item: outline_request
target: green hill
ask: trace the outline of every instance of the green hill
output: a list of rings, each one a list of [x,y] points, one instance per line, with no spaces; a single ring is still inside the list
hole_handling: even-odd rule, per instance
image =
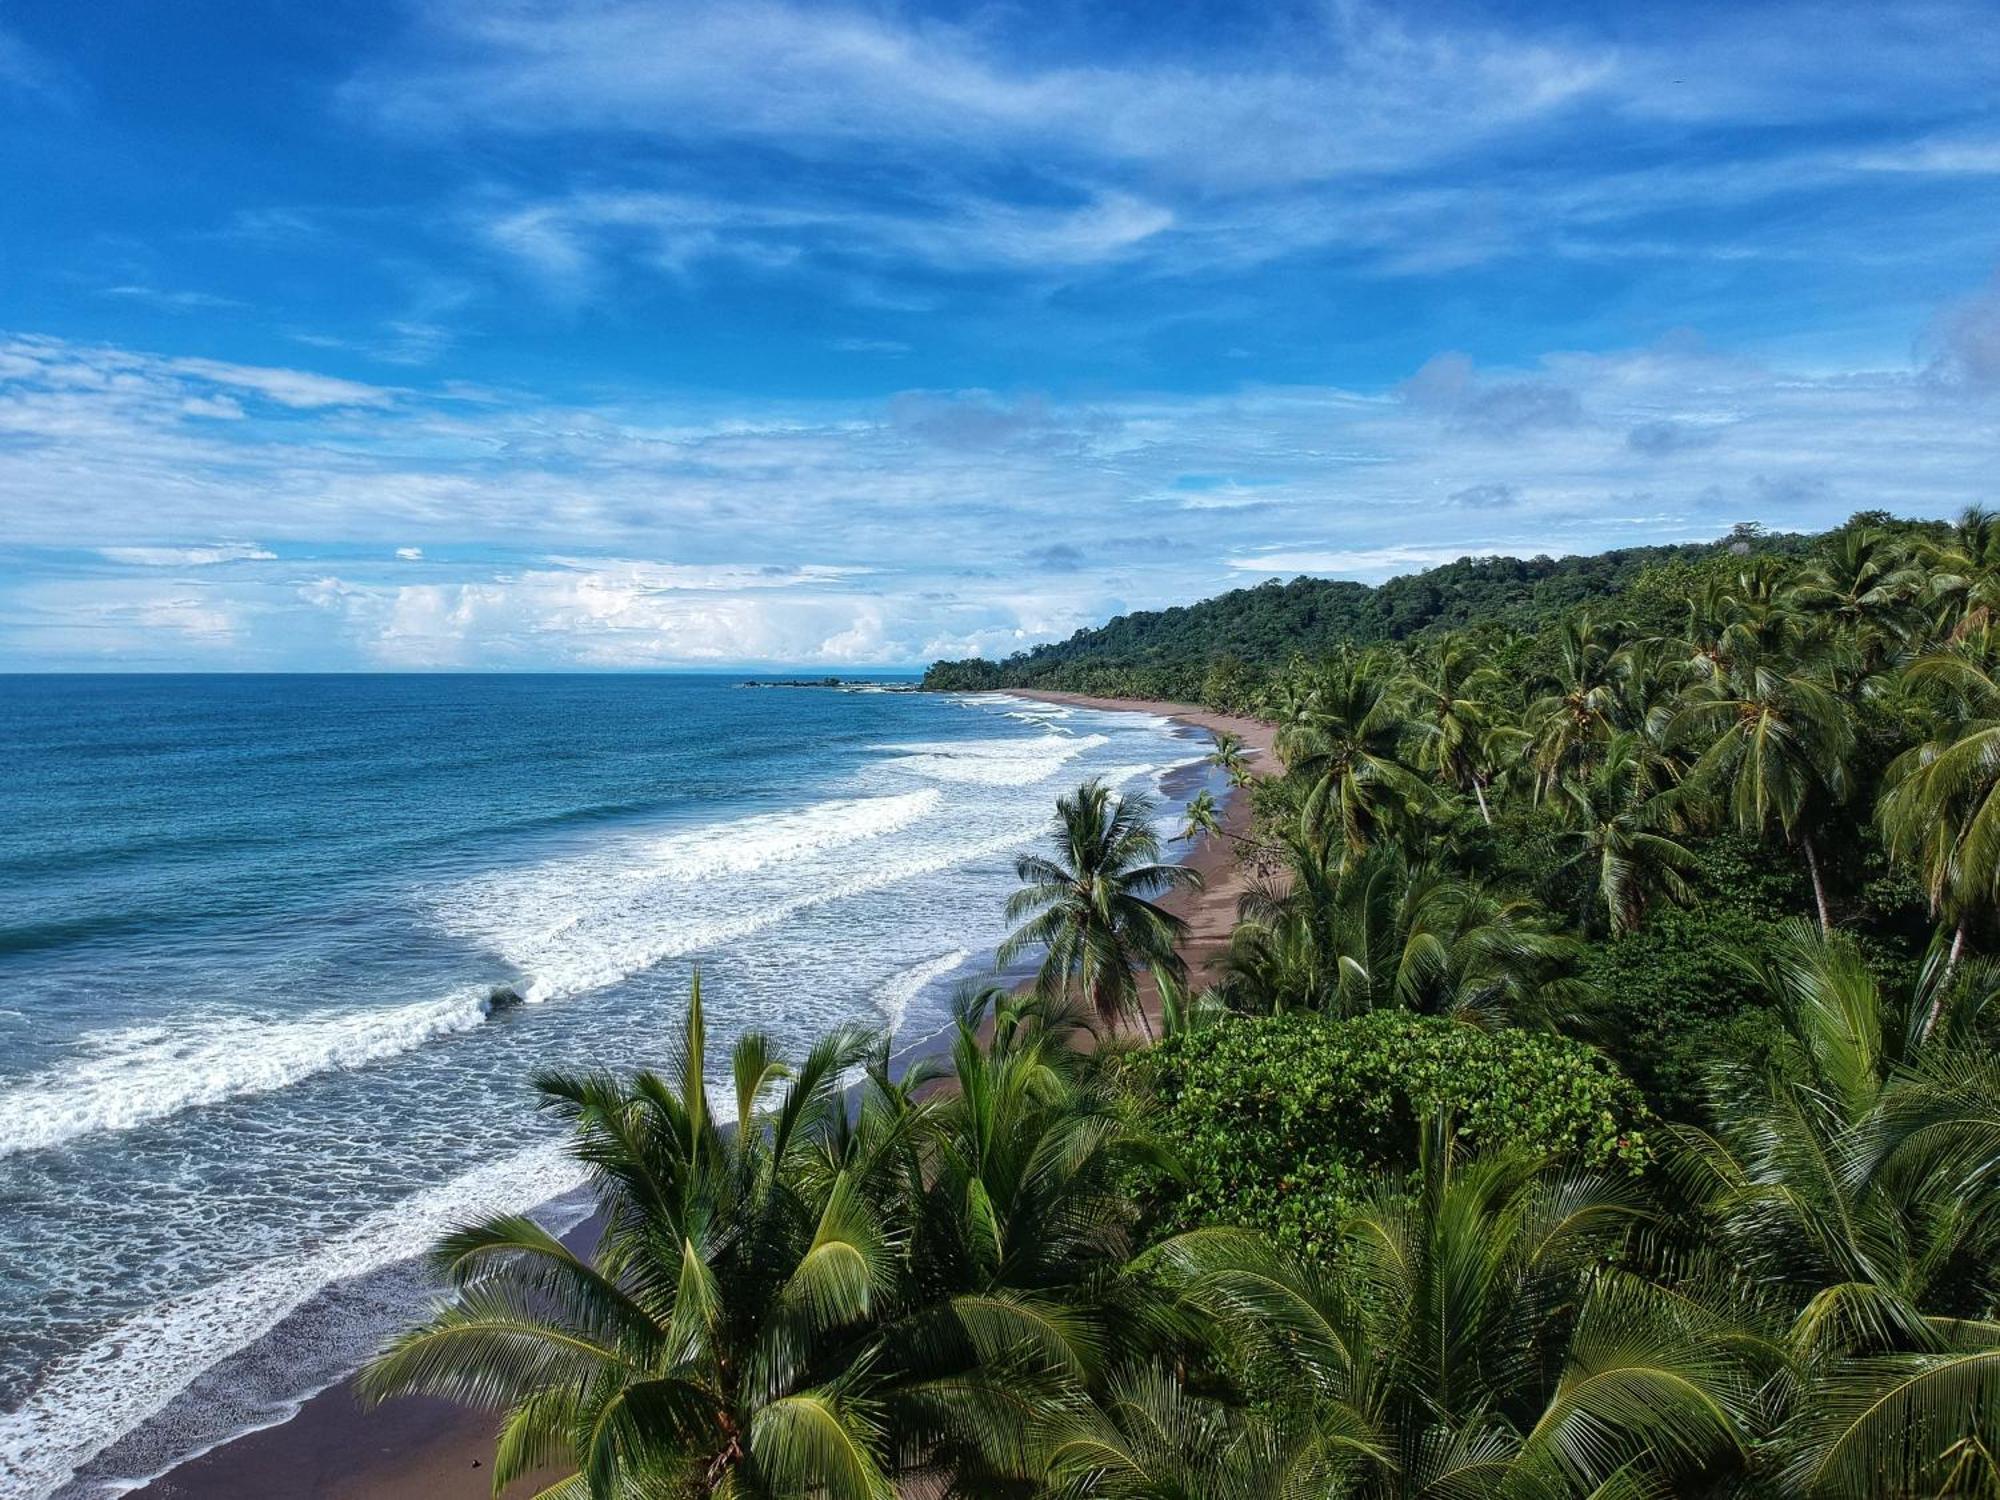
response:
[[[1468,558],[1375,585],[1302,577],[1235,590],[1195,604],[1127,614],[1068,638],[996,661],[976,658],[935,663],[925,672],[924,687],[946,690],[1034,687],[1118,695],[1215,699],[1203,686],[1210,673],[1273,667],[1295,654],[1317,655],[1341,644],[1404,639],[1431,631],[1489,625],[1529,634],[1580,606],[1602,604],[1642,624],[1667,628],[1680,622],[1688,580],[1710,560],[1728,558],[1745,549],[1793,554],[1806,550],[1813,538],[1742,529],[1714,542],[1619,549],[1582,557]]]

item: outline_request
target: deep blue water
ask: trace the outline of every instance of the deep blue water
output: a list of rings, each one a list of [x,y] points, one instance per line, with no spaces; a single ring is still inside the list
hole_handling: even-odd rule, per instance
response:
[[[1141,788],[1203,749],[1149,716],[1056,709],[999,698],[743,687],[710,677],[289,677],[0,677],[0,1493],[34,1495],[140,1477],[327,1382],[407,1306],[389,1268],[466,1214],[555,1200],[575,1178],[531,1108],[529,1072],[557,1064],[628,1066],[662,1060],[697,963],[719,1058],[735,1031],[756,1025],[795,1045],[840,1019],[865,1018],[907,1039],[936,1028],[951,987],[988,969],[1015,853],[1041,833],[1055,793],[1090,775]],[[489,1014],[487,996],[503,983],[531,1002]]]

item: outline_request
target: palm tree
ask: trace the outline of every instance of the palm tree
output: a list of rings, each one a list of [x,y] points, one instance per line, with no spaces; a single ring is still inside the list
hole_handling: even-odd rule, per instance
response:
[[[1348,1015],[1393,1006],[1488,1024],[1508,1016],[1538,1019],[1573,1008],[1582,998],[1581,988],[1559,973],[1577,945],[1549,930],[1529,903],[1496,895],[1478,884],[1411,863],[1394,848],[1380,848],[1342,871],[1326,843],[1296,836],[1288,841],[1288,872],[1282,884],[1256,887],[1244,898],[1244,915],[1224,962],[1223,997],[1236,1009],[1259,1012],[1313,1009]]]
[[[1056,1421],[1047,1435],[1045,1494],[1052,1500],[1297,1500],[1325,1500],[1340,1469],[1337,1452],[1311,1437],[1290,1438],[1264,1415],[1234,1402],[1194,1393],[1166,1367],[1148,1363],[1119,1373],[1104,1396]]]
[[[1951,962],[1962,953],[1969,925],[2000,905],[2000,683],[1992,672],[1991,638],[1982,631],[1911,663],[1903,676],[1912,689],[1940,696],[1949,717],[1943,734],[1908,749],[1890,765],[1875,815],[1892,857],[1913,870],[1923,885],[1933,911],[1955,924]]]
[[[1154,803],[1144,796],[1120,797],[1094,779],[1058,799],[1052,833],[1053,854],[1024,854],[1015,863],[1023,887],[1007,901],[1006,920],[1023,923],[999,946],[1000,965],[1035,947],[1045,953],[1037,981],[1045,991],[1077,991],[1107,1029],[1114,1029],[1135,1006],[1137,970],[1158,965],[1178,974],[1182,966],[1175,949],[1186,924],[1150,899],[1170,890],[1199,888],[1200,874],[1184,866],[1159,863],[1160,845],[1152,826]],[[1141,1023],[1150,1037],[1150,1026],[1141,1010]]]
[[[1415,763],[1460,792],[1474,795],[1483,823],[1493,823],[1486,794],[1505,762],[1505,753],[1526,740],[1525,732],[1499,721],[1498,704],[1508,683],[1475,641],[1461,633],[1444,637],[1426,663],[1405,672],[1400,681],[1418,738]]]
[[[1580,611],[1565,619],[1558,634],[1559,662],[1548,689],[1529,703],[1525,715],[1538,796],[1550,793],[1563,777],[1578,773],[1593,761],[1602,742],[1619,726],[1621,658],[1617,643],[1630,632],[1594,619]]]
[[[1220,835],[1224,829],[1213,794],[1205,788],[1189,801],[1184,811],[1183,826],[1177,841],[1191,842],[1204,837]]]
[[[536,1080],[546,1108],[571,1125],[575,1157],[587,1166],[605,1221],[594,1255],[585,1259],[525,1216],[491,1217],[447,1235],[431,1257],[454,1289],[453,1301],[384,1348],[359,1378],[367,1398],[426,1392],[503,1413],[493,1472],[495,1489],[552,1465],[574,1476],[545,1493],[602,1500],[642,1493],[744,1496],[809,1493],[863,1500],[889,1500],[901,1455],[889,1417],[897,1397],[875,1373],[875,1339],[895,1286],[898,1248],[848,1175],[838,1172],[816,1192],[802,1191],[795,1168],[811,1154],[811,1138],[839,1113],[839,1079],[868,1049],[865,1036],[841,1031],[819,1043],[795,1072],[779,1063],[761,1034],[742,1037],[731,1060],[741,1127],[724,1130],[706,1093],[703,1014],[696,982],[676,1077],[549,1074]]]
[[[1386,658],[1376,652],[1343,652],[1313,668],[1310,701],[1299,719],[1280,728],[1278,747],[1289,768],[1310,788],[1301,814],[1308,831],[1323,826],[1337,829],[1345,858],[1358,858],[1380,839],[1385,829],[1396,827],[1432,801],[1435,795],[1405,760],[1403,747],[1408,725],[1396,679]]]
[[[1853,649],[1859,673],[1864,677],[1879,671],[1890,654],[1908,638],[1913,621],[1913,605],[1925,585],[1925,577],[1897,537],[1876,527],[1852,526],[1839,531],[1788,585],[1788,604],[1817,618]]]
[[[1428,1126],[1417,1181],[1391,1180],[1353,1215],[1328,1257],[1337,1274],[1291,1261],[1251,1235],[1204,1229],[1164,1243],[1146,1260],[1212,1328],[1214,1337],[1246,1368],[1275,1368],[1291,1427],[1311,1433],[1317,1458],[1345,1469],[1337,1494],[1368,1500],[1477,1495],[1539,1500],[1667,1493],[1741,1463],[1759,1366],[1749,1346],[1693,1279],[1667,1288],[1632,1270],[1647,1209],[1633,1181],[1559,1170],[1516,1155],[1459,1160],[1448,1120]]]
[[[1712,674],[1690,688],[1667,733],[1669,744],[1690,746],[1697,754],[1684,782],[1691,807],[1760,837],[1775,827],[1803,852],[1822,930],[1832,930],[1824,883],[1811,827],[1817,814],[1846,797],[1854,736],[1851,717],[1824,683],[1800,671],[1787,659],[1768,657],[1749,645],[1714,661]]]
[[[1673,828],[1675,814],[1670,797],[1663,795],[1668,773],[1644,736],[1623,730],[1608,740],[1602,761],[1585,776],[1562,781],[1556,792],[1558,810],[1567,826],[1556,841],[1573,847],[1563,867],[1581,866],[1587,873],[1590,900],[1602,907],[1612,934],[1623,934],[1636,928],[1649,902],[1658,894],[1683,903],[1692,897],[1687,877],[1696,864],[1693,854],[1664,830]]]
[[[1921,546],[1921,556],[1930,569],[1929,592],[1937,611],[1932,623],[1936,633],[1955,637],[1989,627],[2000,604],[2000,513],[1974,505],[1963,512],[1947,542]]]
[[[2000,1174],[1993,1173],[1995,1070],[1991,1054],[1967,1049],[1968,1024],[1929,1025],[1940,985],[1952,985],[1967,1019],[2000,988],[1994,969],[1977,964],[1948,980],[1936,949],[1909,995],[1887,996],[1851,941],[1796,922],[1771,951],[1749,957],[1778,1000],[1786,1033],[1769,1069],[1719,1068],[1714,1087],[1715,1132],[1676,1129],[1680,1175],[1705,1213],[1704,1232],[1786,1303],[1789,1423],[1780,1433],[1789,1487],[1798,1494],[1827,1497],[1973,1495],[2000,1478],[2000,1324],[1992,1315],[2000,1294]],[[1984,1078],[1984,1104],[1968,1112],[1960,1107]]]
[[[1206,763],[1223,771],[1233,787],[1243,787],[1252,777],[1246,744],[1241,735],[1227,729],[1212,732],[1213,750],[1205,759]]]

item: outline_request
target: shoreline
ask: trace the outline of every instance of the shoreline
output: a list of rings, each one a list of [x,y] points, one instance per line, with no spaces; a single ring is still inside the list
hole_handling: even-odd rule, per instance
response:
[[[372,1408],[361,1407],[349,1376],[304,1399],[292,1415],[221,1441],[124,1494],[134,1500],[485,1500],[489,1496],[495,1417],[438,1398],[407,1397]],[[1233,787],[1220,798],[1223,832],[1171,850],[1204,877],[1200,890],[1169,892],[1159,903],[1189,924],[1182,950],[1193,985],[1207,983],[1228,940],[1247,878],[1234,856],[1234,839],[1248,832],[1249,799]],[[1155,714],[1197,733],[1226,730],[1243,736],[1256,774],[1267,774],[1277,766],[1270,725],[1158,700],[1124,700],[1036,690],[1000,690],[998,695],[1096,710]],[[905,1066],[942,1047],[949,1032],[939,1031],[904,1048]],[[1140,1002],[1151,1025],[1159,1021],[1158,997],[1149,976],[1140,976]],[[594,1215],[562,1237],[581,1250],[595,1238]],[[503,1492],[509,1497],[531,1496],[539,1486],[526,1480]]]

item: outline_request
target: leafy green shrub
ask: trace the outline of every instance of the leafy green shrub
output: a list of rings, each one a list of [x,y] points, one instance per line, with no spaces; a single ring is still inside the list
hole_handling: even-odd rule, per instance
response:
[[[1649,915],[1643,929],[1589,949],[1579,976],[1596,990],[1603,1044],[1664,1118],[1685,1122],[1706,1122],[1706,1080],[1718,1060],[1755,1060],[1770,1046],[1779,1028],[1770,1000],[1737,955],[1769,941],[1775,925],[1737,906],[1710,904],[1692,911],[1660,906]]]
[[[1169,1039],[1139,1058],[1136,1065],[1159,1105],[1155,1126],[1190,1174],[1166,1192],[1157,1210],[1167,1229],[1226,1223],[1256,1227],[1301,1252],[1326,1243],[1379,1170],[1413,1163],[1419,1122],[1447,1109],[1468,1145],[1513,1145],[1638,1170],[1650,1159],[1643,1129],[1649,1116],[1638,1092],[1599,1052],[1569,1039],[1513,1030],[1485,1033],[1439,1017],[1380,1010],[1347,1020],[1300,1013],[1271,1019],[1236,1018]]]
[[[1780,1030],[1773,999],[1741,956],[1766,950],[1784,919],[1811,915],[1810,890],[1789,851],[1733,834],[1689,841],[1697,854],[1696,905],[1683,910],[1661,902],[1649,912],[1642,930],[1587,948],[1578,976],[1597,993],[1598,1034],[1606,1050],[1644,1093],[1652,1108],[1669,1120],[1707,1124],[1707,1081],[1719,1061],[1761,1062]],[[1870,881],[1841,900],[1843,930],[1858,942],[1870,966],[1891,990],[1911,983],[1926,932],[1919,909],[1913,922],[1908,880],[1887,872],[1877,855],[1863,864]]]

